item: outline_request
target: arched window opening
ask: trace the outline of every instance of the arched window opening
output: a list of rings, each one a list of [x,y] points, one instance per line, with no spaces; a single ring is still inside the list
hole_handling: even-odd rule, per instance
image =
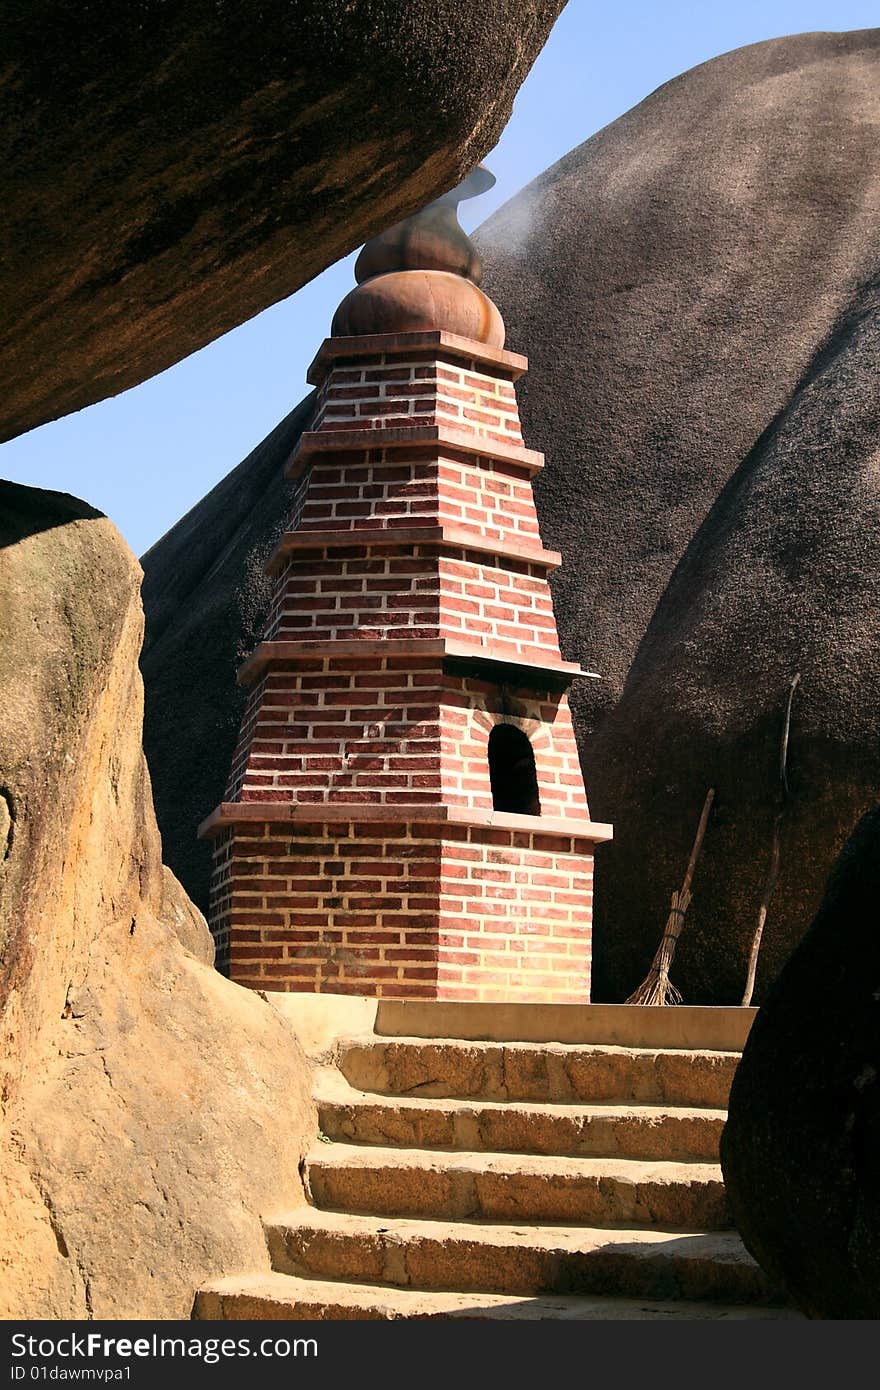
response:
[[[539,816],[541,812],[535,758],[530,740],[519,728],[510,724],[498,724],[491,731],[488,743],[488,759],[494,810],[512,813]]]

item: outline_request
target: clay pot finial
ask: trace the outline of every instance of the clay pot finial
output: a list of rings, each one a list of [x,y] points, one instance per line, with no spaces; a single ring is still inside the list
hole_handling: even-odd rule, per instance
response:
[[[458,203],[490,189],[496,180],[484,165],[478,165],[459,185],[417,213],[376,236],[363,247],[355,266],[356,288],[343,300],[335,314],[331,331],[334,336],[343,336],[443,330],[499,348],[504,344],[504,326],[497,308],[478,287],[483,273],[477,251],[457,220]]]

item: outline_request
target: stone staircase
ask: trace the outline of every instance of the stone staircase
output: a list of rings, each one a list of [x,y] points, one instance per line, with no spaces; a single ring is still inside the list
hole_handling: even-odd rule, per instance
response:
[[[377,1319],[449,1317],[530,1319],[791,1318],[730,1225],[717,1153],[728,1093],[739,1052],[727,1049],[368,1035],[338,1042],[334,1062],[315,1073],[320,1139],[306,1159],[303,1176],[310,1204],[265,1223],[272,1273],[221,1280],[199,1291],[194,1316],[204,1319]]]

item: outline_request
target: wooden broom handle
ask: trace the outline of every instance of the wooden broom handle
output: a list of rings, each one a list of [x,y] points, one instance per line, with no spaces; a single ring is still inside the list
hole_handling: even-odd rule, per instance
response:
[[[699,824],[679,897],[683,898],[685,894],[689,892],[695,869],[700,853],[707,826],[708,820],[715,794],[715,788],[710,788],[707,792]]]

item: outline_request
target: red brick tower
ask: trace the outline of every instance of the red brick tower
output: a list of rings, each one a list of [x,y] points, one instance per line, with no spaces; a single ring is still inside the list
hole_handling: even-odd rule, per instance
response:
[[[251,690],[225,798],[201,828],[216,839],[211,921],[221,959],[228,958],[232,978],[251,987],[454,1000],[589,1001],[593,849],[612,829],[591,823],[565,690],[581,668],[561,660],[547,579],[561,558],[541,545],[531,486],[543,458],[523,446],[513,382],[526,370],[526,359],[503,350],[504,328],[496,308],[479,289],[480,262],[456,219],[456,202],[491,184],[481,168],[452,194],[366,245],[356,265],[357,288],[344,300],[308,375],[318,391],[316,418],[289,461],[289,476],[303,480],[298,511],[270,562],[276,592],[264,639],[239,673]]]

